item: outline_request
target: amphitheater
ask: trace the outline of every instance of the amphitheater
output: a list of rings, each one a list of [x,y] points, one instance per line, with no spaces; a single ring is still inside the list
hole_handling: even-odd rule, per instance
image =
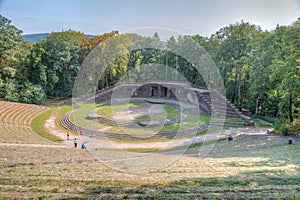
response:
[[[118,112],[112,117],[108,118],[97,114],[99,108],[90,110],[84,120],[94,121],[106,125],[104,129],[91,128],[87,126],[81,125],[77,122],[82,120],[70,120],[75,115],[70,112],[61,118],[61,123],[65,128],[75,132],[83,131],[86,135],[119,139],[126,139],[131,140],[138,139],[147,140],[145,139],[173,138],[176,136],[184,137],[196,132],[197,133],[205,130],[212,126],[242,126],[251,119],[241,113],[221,95],[216,91],[191,86],[185,83],[161,82],[146,82],[148,83],[121,84],[99,91],[95,94],[79,99],[73,100],[73,107],[75,111],[80,107],[75,102],[81,101],[87,104],[95,102],[101,104],[101,106],[110,106],[126,104],[130,103],[143,104],[139,106],[126,108],[123,112]],[[183,122],[192,115],[195,116],[204,115],[219,119],[221,119],[216,121],[208,121],[201,123],[195,123],[190,127],[173,131],[156,131],[155,134],[134,134],[140,129],[154,129],[159,126],[165,126]],[[178,114],[170,118],[166,118],[158,120],[152,120],[150,112],[158,112],[156,107],[160,108],[163,106],[168,106],[178,110]],[[133,131],[130,133],[126,132],[121,134],[113,131],[106,131],[108,126],[133,127]],[[134,119],[128,119],[131,115],[128,113],[133,113],[144,116],[148,114],[148,120],[140,121]],[[226,122],[227,118],[240,119],[235,122]]]
[[[212,91],[197,87],[175,88],[174,84],[148,83],[149,84],[121,85],[98,91],[95,95],[73,100],[73,111],[61,117],[65,113],[72,108],[61,101],[47,101],[48,106],[42,106],[0,101],[0,168],[0,196],[5,199],[19,198],[73,199],[71,198],[93,199],[102,198],[107,199],[168,198],[177,199],[198,198],[214,199],[218,198],[239,199],[295,199],[292,195],[299,197],[299,141],[293,138],[293,145],[288,145],[286,137],[266,133],[268,129],[259,127],[224,129],[221,134],[234,134],[235,138],[232,142],[226,141],[222,138],[215,143],[213,149],[208,149],[214,140],[206,143],[199,139],[213,135],[214,133],[200,134],[190,138],[191,133],[223,126],[243,126],[247,119],[241,114],[221,96],[214,102]],[[60,141],[54,141],[41,136],[33,126],[41,116],[46,116],[39,125],[40,129],[52,119],[54,124],[53,128],[49,129],[49,135],[55,135],[59,132]],[[73,141],[74,137],[78,138],[78,144],[89,140],[93,133],[97,138],[91,138],[92,142],[86,143],[87,149],[74,148]],[[65,130],[58,126],[60,117],[63,125],[74,132],[70,136],[71,140],[67,140]],[[116,130],[117,126],[135,131],[123,133]],[[189,121],[194,118],[199,120],[199,114],[201,120],[195,121],[196,127],[190,126]],[[78,114],[83,121],[74,121],[74,114]],[[203,157],[198,155],[206,149],[210,153]],[[115,113],[109,113],[110,108],[117,108]],[[178,130],[176,124],[183,124],[183,128]],[[226,104],[226,113],[220,109]],[[84,129],[84,135],[75,134]],[[195,98],[203,101],[196,105]],[[180,100],[180,96],[189,98]],[[222,116],[227,118],[222,122]],[[140,130],[145,130],[141,135]]]

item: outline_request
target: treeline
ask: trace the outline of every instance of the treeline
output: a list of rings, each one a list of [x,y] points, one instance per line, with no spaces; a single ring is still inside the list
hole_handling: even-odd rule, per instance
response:
[[[262,31],[258,26],[241,21],[241,22],[224,27],[209,37],[204,37],[197,35],[169,39],[166,45],[160,42],[157,32],[151,39],[132,34],[118,39],[123,40],[124,48],[129,47],[136,38],[159,46],[163,49],[176,43],[182,46],[191,39],[199,43],[210,55],[220,72],[225,86],[227,98],[240,109],[244,109],[256,114],[288,119],[292,122],[299,117],[300,107],[300,22],[296,21],[289,26],[279,26],[273,31]],[[21,36],[21,31],[12,25],[10,20],[0,15],[0,97],[12,101],[41,104],[49,97],[71,97],[75,78],[84,59],[94,48],[102,44],[107,39],[113,37],[117,39],[120,35],[117,31],[89,38],[82,33],[74,31],[54,32],[47,36],[46,40],[41,40],[35,44],[30,44],[24,41]],[[125,74],[134,68],[138,78],[144,72],[139,67],[144,64],[155,63],[172,67],[187,80],[195,85],[206,87],[206,82],[192,65],[185,60],[165,50],[141,49],[142,50],[129,51],[112,63],[103,73],[99,80],[97,89],[101,89],[114,84]],[[148,73],[146,69],[144,73]]]
[[[271,31],[263,31],[257,26],[247,23],[242,22],[222,28],[209,38],[204,38],[200,36],[192,37],[199,42],[210,54],[218,67],[222,76],[226,90],[227,98],[241,109],[245,109],[250,110],[253,114],[269,116],[278,118],[275,129],[279,133],[287,134],[292,133],[298,133],[300,130],[300,123],[299,119],[300,109],[300,19],[289,26],[277,26],[275,30]]]
[[[245,108],[256,114],[287,118],[292,121],[299,116],[300,108],[300,22],[299,20],[288,26],[279,26],[274,30],[270,32],[261,30],[258,26],[243,22],[228,26],[221,29],[209,38],[204,38],[200,36],[195,36],[194,39],[198,41],[210,54],[218,67],[223,78],[228,99],[240,108]]]

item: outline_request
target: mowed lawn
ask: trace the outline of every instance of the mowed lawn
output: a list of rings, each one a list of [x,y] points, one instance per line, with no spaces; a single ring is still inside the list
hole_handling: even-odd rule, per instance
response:
[[[132,174],[116,171],[98,162],[85,150],[69,148],[63,148],[8,146],[0,146],[0,198],[7,198],[103,198],[156,199],[170,198],[175,199],[200,198],[217,199],[221,198],[230,199],[252,198],[257,199],[279,199],[283,198],[294,199],[300,198],[300,145],[288,145],[286,141],[259,136],[238,136],[233,142],[219,141],[208,155],[204,158],[198,158],[199,147],[190,149],[176,161],[165,168],[145,174]]]

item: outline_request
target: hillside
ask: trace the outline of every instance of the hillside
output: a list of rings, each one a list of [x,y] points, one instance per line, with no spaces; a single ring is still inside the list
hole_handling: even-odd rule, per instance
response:
[[[28,34],[22,35],[22,36],[24,40],[29,42],[33,44],[37,43],[38,41],[42,39],[46,39],[46,37],[51,33],[37,33],[35,34]],[[95,35],[85,34],[86,37],[93,38],[94,36]]]
[[[29,42],[33,44],[37,43],[38,41],[42,39],[46,39],[47,35],[49,35],[49,33],[39,33],[35,34],[30,34],[22,35],[22,36],[24,40]]]

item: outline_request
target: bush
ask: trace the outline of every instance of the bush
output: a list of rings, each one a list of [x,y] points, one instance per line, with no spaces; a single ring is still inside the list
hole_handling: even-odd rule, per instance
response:
[[[5,95],[5,91],[4,93],[5,89],[5,83],[3,79],[2,80],[0,76],[0,98],[3,98]]]
[[[28,81],[21,83],[16,82],[14,79],[10,79],[5,85],[5,86],[3,94],[5,99],[9,101],[16,102],[39,104],[43,104],[45,102],[46,98],[46,94],[41,85],[34,85],[34,84]],[[0,96],[1,94],[1,79],[0,81]]]
[[[19,91],[19,86],[15,80],[11,79],[12,80],[8,80],[8,81],[5,85],[5,94],[4,96],[6,100],[13,102],[18,102],[20,98]]]
[[[300,134],[300,119],[295,119],[297,120],[294,120],[290,127],[290,132],[294,135],[298,134],[299,132]]]
[[[279,119],[281,120],[277,120],[276,124],[275,122],[274,133],[284,135],[291,135],[290,128],[291,124],[290,123],[287,119]]]
[[[300,119],[295,119],[292,124],[289,120],[285,119],[279,119],[281,120],[277,120],[276,124],[275,122],[274,131],[272,131],[276,134],[287,135],[294,135],[294,136],[300,133]]]
[[[33,103],[40,105],[41,104],[45,103],[46,97],[47,97],[45,92],[43,88],[41,87],[43,86],[38,85],[34,85],[34,90],[33,92],[34,98],[32,102]]]

